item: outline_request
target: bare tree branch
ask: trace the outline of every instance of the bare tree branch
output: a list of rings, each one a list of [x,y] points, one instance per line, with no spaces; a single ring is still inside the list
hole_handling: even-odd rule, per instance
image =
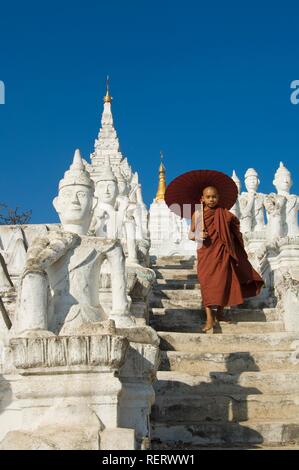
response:
[[[32,213],[32,211],[30,210],[22,212],[19,212],[20,208],[18,206],[14,209],[8,207],[6,204],[0,203],[0,225],[20,225],[28,223],[31,217]]]

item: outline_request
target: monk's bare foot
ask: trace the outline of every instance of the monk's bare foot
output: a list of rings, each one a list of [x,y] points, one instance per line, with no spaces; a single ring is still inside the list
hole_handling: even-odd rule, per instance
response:
[[[213,331],[214,323],[214,321],[210,322],[206,322],[205,325],[202,330],[205,334],[206,333],[210,331]]]

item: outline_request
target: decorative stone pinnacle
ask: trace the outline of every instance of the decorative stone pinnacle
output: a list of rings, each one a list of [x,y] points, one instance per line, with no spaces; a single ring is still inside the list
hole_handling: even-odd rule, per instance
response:
[[[109,77],[107,74],[106,85],[106,95],[104,97],[104,103],[111,103],[113,98],[110,96],[109,91]]]
[[[236,170],[233,170],[232,177],[232,179],[236,182],[240,182],[240,180],[235,171]]]
[[[163,160],[164,156],[162,151],[160,151],[160,157],[161,161],[159,169],[159,173],[163,171],[165,172],[165,168],[163,164]]]
[[[163,154],[161,150],[160,155],[161,161],[159,169],[159,180],[158,187],[155,199],[156,202],[160,201],[164,201],[165,197],[166,187],[165,168],[162,161],[163,157]]]

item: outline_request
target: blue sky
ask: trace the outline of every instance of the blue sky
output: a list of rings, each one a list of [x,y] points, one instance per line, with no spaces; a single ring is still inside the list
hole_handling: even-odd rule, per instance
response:
[[[6,85],[6,105],[0,105],[0,150],[1,162],[0,201],[33,211],[32,223],[55,222],[57,217],[52,205],[59,180],[70,164],[75,148],[79,147],[87,160],[99,129],[106,75],[110,74],[114,119],[123,152],[134,169],[138,171],[142,183],[145,202],[150,204],[156,192],[160,148],[164,151],[168,182],[180,173],[197,168],[217,169],[230,174],[234,168],[242,179],[247,167],[255,167],[260,175],[262,192],[272,192],[273,175],[281,159],[292,172],[294,183],[292,192],[299,193],[299,107],[290,103],[290,82],[299,78],[299,44],[298,2],[278,2],[195,1],[137,0],[33,1],[29,0],[0,3],[0,78]]]

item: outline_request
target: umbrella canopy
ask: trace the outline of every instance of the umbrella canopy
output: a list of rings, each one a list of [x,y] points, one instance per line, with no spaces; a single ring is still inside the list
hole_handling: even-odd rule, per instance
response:
[[[185,173],[175,178],[168,186],[165,195],[165,201],[169,208],[178,215],[181,216],[188,217],[188,211],[191,216],[195,209],[195,205],[200,203],[201,197],[204,189],[209,186],[213,186],[218,190],[219,196],[219,201],[218,206],[229,209],[235,204],[238,196],[238,189],[231,177],[221,172],[214,170],[194,170]]]

